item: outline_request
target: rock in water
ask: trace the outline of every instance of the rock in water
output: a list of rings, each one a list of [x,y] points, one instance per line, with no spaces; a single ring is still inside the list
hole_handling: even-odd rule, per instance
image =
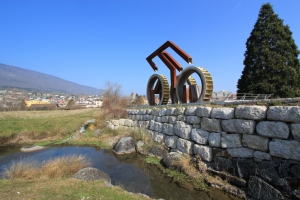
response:
[[[131,153],[135,151],[135,143],[133,139],[134,138],[128,137],[123,137],[114,145],[113,150],[113,152],[117,154],[124,154]]]

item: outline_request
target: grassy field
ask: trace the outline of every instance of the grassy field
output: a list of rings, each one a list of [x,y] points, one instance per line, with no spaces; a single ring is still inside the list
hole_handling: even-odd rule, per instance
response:
[[[0,179],[0,189],[1,199],[16,199],[14,200],[23,199],[39,199],[37,200],[50,199],[61,200],[65,199],[88,200],[86,199],[93,200],[138,200],[151,199],[142,195],[130,193],[126,191],[119,187],[109,187],[105,185],[102,181],[84,181],[72,178],[67,178],[65,179],[43,179],[31,181],[29,180],[10,180]]]
[[[97,117],[101,109],[80,109],[78,110],[63,110],[41,111],[22,111],[0,112],[0,141],[6,139],[12,139],[18,136],[20,139],[24,138],[31,139],[39,139],[56,136],[59,137],[63,137],[79,129],[86,120],[93,119]]]

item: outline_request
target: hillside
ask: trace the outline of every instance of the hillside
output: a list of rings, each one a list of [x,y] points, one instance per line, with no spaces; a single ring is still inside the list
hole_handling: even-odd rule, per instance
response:
[[[53,76],[31,70],[21,68],[7,65],[0,63],[0,88],[18,88],[28,90],[35,90],[49,92],[59,92],[71,94],[100,94],[100,90],[92,87],[82,85]]]

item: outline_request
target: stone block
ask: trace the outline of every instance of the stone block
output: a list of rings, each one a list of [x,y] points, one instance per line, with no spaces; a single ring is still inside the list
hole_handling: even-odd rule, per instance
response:
[[[214,158],[214,162],[213,166],[215,170],[229,172],[227,171],[232,171],[233,165],[232,166],[232,161],[230,159],[221,157],[216,157]]]
[[[211,112],[211,118],[222,119],[230,119],[234,118],[234,108],[229,108],[223,107],[221,108],[213,108]]]
[[[168,148],[169,147],[173,149],[176,149],[177,147],[177,143],[178,137],[176,136],[166,136],[165,139],[165,144]]]
[[[168,123],[173,124],[175,124],[177,120],[177,117],[173,116],[169,116],[168,119],[169,119]]]
[[[111,120],[111,123],[115,126],[119,126],[119,120]]]
[[[174,110],[174,114],[175,116],[182,115],[184,114],[185,108],[181,107],[182,108],[177,108]]]
[[[252,120],[233,119],[228,119],[230,120],[222,120],[222,123],[221,121],[223,131],[228,132],[236,133],[247,134],[253,134],[255,130],[256,122]]]
[[[253,149],[263,151],[268,151],[268,144],[269,140],[268,138],[256,135],[243,134],[242,143],[244,147],[252,148]]]
[[[167,109],[166,108],[162,108],[158,111],[159,113],[158,114],[160,117],[168,115],[167,114]]]
[[[222,131],[221,127],[221,123],[219,119],[214,119],[203,117],[201,121],[201,129],[214,132],[220,132]]]
[[[194,143],[188,140],[182,139],[183,138],[178,138],[177,142],[176,146],[177,144],[177,149],[183,153],[189,154],[193,154],[193,147]]]
[[[119,125],[121,126],[125,126],[125,120],[127,119],[119,119]]]
[[[124,122],[124,126],[131,127],[132,125],[132,120],[128,119],[127,118]]]
[[[167,135],[174,135],[174,129],[173,124],[170,124],[164,123],[162,127],[162,132]]]
[[[254,158],[261,160],[271,160],[271,155],[267,153],[259,151],[255,151],[254,154]]]
[[[153,109],[152,111],[152,115],[157,116],[159,116],[159,110],[157,109]]]
[[[300,142],[293,140],[287,140],[273,139],[273,140],[269,142],[270,155],[282,158],[295,160],[300,161]]]
[[[155,116],[154,120],[157,122],[161,122],[161,117],[157,116]]]
[[[184,114],[188,116],[194,116],[197,114],[195,113],[197,108],[196,106],[188,106],[185,110]]]
[[[227,152],[233,157],[246,158],[250,158],[254,157],[254,150],[252,149],[242,147],[240,148],[235,148],[227,149]]]
[[[210,133],[208,139],[209,146],[214,147],[221,147],[221,135],[220,133],[212,132],[214,133]]]
[[[195,128],[200,129],[201,128],[200,124],[193,124],[192,127]]]
[[[300,124],[291,124],[291,132],[293,136],[294,140],[300,141]]]
[[[176,108],[167,108],[167,116],[173,116],[176,114],[174,112]]]
[[[280,199],[285,199],[281,193],[276,189],[269,184],[259,178],[255,176],[250,176],[249,181],[248,189],[248,193],[252,198],[257,199],[271,200]]]
[[[162,133],[162,125],[164,124],[157,122],[156,121],[154,127],[155,127],[154,131],[161,133]]]
[[[211,162],[213,159],[212,148],[208,146],[198,145],[199,144],[194,144],[193,149],[195,154],[200,156],[201,160],[208,161],[206,162]]]
[[[195,110],[196,116],[201,117],[205,117],[209,118],[210,117],[212,108],[210,107],[204,107],[200,106],[202,107],[197,107],[196,112]]]
[[[174,126],[174,131],[175,135],[176,135],[182,138],[190,140],[188,139],[190,139],[191,129],[192,131],[192,126],[187,124],[186,123],[181,121],[177,121]]]
[[[177,121],[181,121],[186,122],[186,116],[184,115],[178,115],[177,117]]]
[[[300,122],[300,107],[298,106],[270,106],[267,112],[267,119],[270,120],[278,121],[291,122]]]
[[[273,138],[286,139],[289,137],[289,128],[287,124],[283,122],[264,121],[262,121],[257,124],[256,129],[257,133],[260,135]]]
[[[151,120],[149,124],[149,129],[151,130],[155,130],[155,121],[153,120]]]
[[[156,142],[160,143],[164,143],[165,135],[162,133],[157,132],[153,132],[153,140]]]
[[[254,163],[251,159],[245,158],[233,158],[232,160],[232,164],[234,168],[233,174],[236,176],[246,179],[248,179],[248,177],[255,174],[256,167],[256,163]]]
[[[200,124],[200,122],[201,122],[199,117],[195,116],[187,116],[186,118],[186,122],[190,124]]]
[[[235,108],[235,117],[241,119],[259,120],[264,120],[266,118],[267,108],[268,107],[262,106],[250,106],[240,105]]]
[[[137,121],[132,121],[131,126],[132,127],[137,127]]]
[[[151,115],[152,115],[152,109],[147,109],[146,112],[146,114]]]
[[[168,120],[168,116],[165,116],[161,117],[161,122],[164,123],[168,123],[169,119]]]
[[[191,140],[192,140],[199,144],[207,144],[208,139],[209,135],[209,132],[206,131],[201,129],[192,129],[191,134]]]
[[[221,147],[224,148],[235,148],[242,147],[241,136],[240,134],[229,134],[223,133],[221,139]]]

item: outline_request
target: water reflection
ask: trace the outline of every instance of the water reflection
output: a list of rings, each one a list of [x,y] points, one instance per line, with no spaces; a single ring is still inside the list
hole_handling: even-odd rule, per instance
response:
[[[212,190],[208,192],[190,191],[179,187],[174,183],[163,175],[156,167],[145,163],[144,160],[144,156],[135,153],[127,155],[114,155],[111,151],[105,150],[95,147],[67,146],[60,147],[51,147],[33,152],[19,152],[6,155],[0,154],[0,173],[2,173],[7,166],[8,168],[12,161],[17,161],[27,159],[35,160],[39,162],[60,156],[65,155],[79,154],[84,155],[91,161],[91,166],[99,169],[107,173],[111,178],[112,185],[116,185],[121,187],[128,191],[136,193],[142,193],[154,198],[162,198],[167,200],[186,199],[199,199],[203,200],[210,199],[220,199],[224,200],[229,199],[239,199],[223,193],[218,190]]]

